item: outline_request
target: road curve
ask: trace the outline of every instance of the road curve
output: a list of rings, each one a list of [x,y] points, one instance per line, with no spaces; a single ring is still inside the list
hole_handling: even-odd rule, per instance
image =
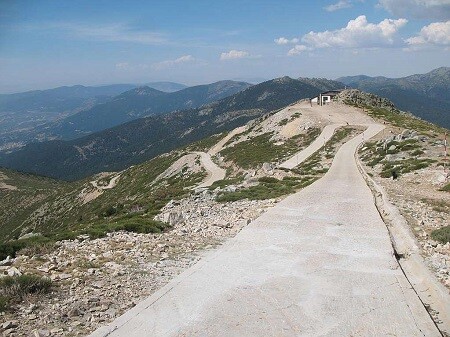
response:
[[[318,150],[333,136],[335,129],[345,124],[331,124],[326,126],[325,126],[320,135],[307,147],[301,151],[297,153],[287,160],[278,166],[282,168],[291,169],[299,165]]]
[[[107,326],[96,331],[91,336],[131,337],[144,336],[219,336],[223,337],[248,336],[436,336],[440,334],[401,270],[394,256],[388,232],[373,203],[373,196],[357,168],[354,155],[357,145],[379,132],[384,127],[372,124],[365,132],[341,146],[328,173],[321,179],[299,192],[288,197],[247,226],[235,237],[174,279],[167,285]]]
[[[194,152],[194,153],[199,155],[200,157],[201,162],[204,168],[207,170],[208,174],[207,178],[200,184],[195,188],[209,187],[210,186],[216,181],[224,179],[226,174],[226,170],[222,168],[221,168],[212,161],[211,157],[208,153],[202,152]]]

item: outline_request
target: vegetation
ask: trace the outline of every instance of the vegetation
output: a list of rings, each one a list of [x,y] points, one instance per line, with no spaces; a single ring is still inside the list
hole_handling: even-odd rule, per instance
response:
[[[444,131],[444,129],[431,123],[417,118],[409,114],[401,112],[397,110],[391,110],[384,108],[375,107],[364,105],[359,104],[357,105],[347,102],[347,104],[356,106],[365,109],[368,113],[368,115],[373,117],[377,119],[388,122],[393,125],[405,129],[409,129],[418,131],[418,132],[427,134],[430,132],[440,133]]]
[[[227,161],[231,161],[241,168],[245,169],[254,168],[266,162],[275,162],[280,161],[288,156],[293,154],[311,143],[321,131],[317,128],[313,128],[305,135],[298,135],[291,138],[286,141],[281,145],[275,145],[271,138],[274,134],[270,133],[266,133],[254,137],[248,140],[240,142],[234,145],[224,149],[220,152]]]
[[[447,184],[440,189],[441,191],[450,192],[450,183]]]
[[[424,153],[417,139],[408,139],[403,141],[393,140],[384,145],[380,145],[375,142],[368,142],[362,150],[362,160],[366,162],[368,166],[373,167],[378,164],[381,164],[381,171],[380,176],[386,178],[397,177],[403,174],[425,168],[436,162],[436,160],[427,158],[419,158],[417,157]],[[394,160],[386,160],[386,155],[404,153],[408,156],[412,156],[415,158],[409,158]]]
[[[72,183],[56,184],[57,188],[43,198],[30,209],[17,215],[10,214],[1,229],[4,234],[1,239],[0,250],[0,260],[9,255],[14,256],[18,251],[25,250],[32,253],[36,253],[51,248],[55,240],[72,239],[82,234],[95,238],[103,236],[107,233],[122,230],[143,233],[154,233],[163,231],[167,225],[152,219],[168,201],[186,196],[190,192],[189,187],[203,180],[204,172],[192,173],[185,170],[176,175],[160,180],[155,179],[184,153],[175,152],[168,155],[160,156],[146,163],[132,167],[121,174],[118,185],[111,189],[104,190],[101,195],[87,203],[83,202],[82,194],[94,190],[89,180]],[[42,234],[31,238],[16,240],[24,230]],[[14,208],[12,202],[19,200],[11,197],[8,204],[0,203],[0,211],[7,212],[10,207]],[[44,179],[43,186],[50,191],[54,186],[52,180]],[[7,195],[13,195],[17,192],[17,198],[26,198],[30,195],[21,196],[21,191],[9,191]],[[103,185],[108,184],[112,176],[100,178]]]
[[[448,95],[449,87],[450,68],[446,67],[442,67],[434,70],[429,73],[409,76],[404,78],[396,79],[381,78],[379,77],[373,78],[365,76],[361,77],[350,77],[337,79],[352,87],[384,97],[395,103],[398,108],[405,111],[409,111],[419,117],[445,127],[450,128],[450,118],[448,112],[450,109],[450,100]]]
[[[285,107],[303,98],[313,97],[323,90],[300,80],[284,78],[260,83],[221,100],[202,107],[152,116],[129,122],[113,128],[69,141],[55,141],[32,143],[13,153],[0,156],[0,165],[14,169],[53,177],[58,179],[75,180],[100,172],[109,171],[118,171],[135,164],[143,162],[162,154],[219,133],[231,130],[265,114]],[[336,82],[330,81],[329,89],[335,88]],[[271,96],[264,96],[269,92]],[[110,115],[108,110],[108,121]]]
[[[38,295],[47,293],[51,290],[52,284],[50,279],[34,275],[22,275],[18,276],[5,276],[0,279],[0,312],[10,308],[12,304],[20,302],[28,295]]]
[[[431,233],[431,238],[444,244],[448,242],[450,242],[450,225],[446,226],[436,230],[433,230]]]
[[[258,200],[274,198],[293,193],[309,185],[326,173],[328,168],[322,166],[323,161],[334,157],[338,144],[343,142],[356,132],[356,129],[349,127],[345,127],[339,129],[321,150],[318,151],[310,157],[297,168],[289,171],[295,175],[285,177],[281,180],[271,177],[262,177],[258,179],[258,185],[240,189],[234,192],[224,192],[219,194],[216,200],[220,202],[225,202],[241,200],[243,199]]]
[[[229,192],[220,194],[216,200],[220,202],[227,202],[240,200],[244,199],[257,200],[270,199],[293,193],[300,189],[305,187],[312,183],[316,179],[312,176],[305,176],[303,177],[286,177],[280,180],[270,177],[263,177],[259,179],[259,184],[248,188],[239,190],[235,192]]]
[[[394,172],[397,176],[417,170],[428,167],[428,166],[437,161],[430,159],[420,159],[411,158],[407,159],[392,161],[383,161],[380,176],[384,178],[388,178],[393,176]]]

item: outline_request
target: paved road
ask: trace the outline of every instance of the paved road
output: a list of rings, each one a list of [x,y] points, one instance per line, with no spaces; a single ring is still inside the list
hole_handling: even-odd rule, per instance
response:
[[[226,174],[226,170],[220,167],[213,162],[211,158],[210,154],[203,152],[193,152],[195,153],[199,155],[200,155],[200,159],[202,164],[206,170],[207,170],[208,174],[207,178],[200,184],[195,188],[207,187],[211,186],[214,182],[220,180],[224,179]]]
[[[357,169],[354,157],[355,148],[363,140],[361,134],[342,146],[338,152],[331,168],[325,176],[300,192],[288,197],[247,226],[236,236],[164,287],[108,326],[98,330],[91,336],[219,336],[223,337],[272,336],[440,336],[429,316],[402,273],[394,256],[387,230],[373,203],[373,197]],[[365,140],[382,130],[382,126],[374,125],[365,131]]]
[[[333,136],[335,129],[344,125],[342,124],[332,124],[324,127],[321,133],[308,147],[297,153],[287,160],[279,165],[280,167],[284,168],[291,169],[299,165],[318,150]]]

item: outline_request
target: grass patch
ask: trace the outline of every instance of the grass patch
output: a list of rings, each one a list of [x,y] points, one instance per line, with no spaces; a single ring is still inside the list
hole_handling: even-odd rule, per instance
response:
[[[449,225],[436,230],[433,230],[431,233],[431,238],[444,244],[448,242],[450,242],[450,225]]]
[[[216,199],[219,202],[229,202],[246,199],[253,200],[259,200],[270,199],[293,193],[300,189],[305,187],[312,183],[316,178],[312,177],[307,177],[285,177],[282,181],[272,177],[265,177],[259,178],[259,183],[258,185],[232,192],[225,192],[218,195]]]
[[[17,240],[0,244],[0,260],[4,259],[8,256],[15,257],[18,252],[24,249],[31,249],[35,248],[38,249],[42,249],[51,243],[51,241],[49,238],[42,236],[37,236],[29,238]]]
[[[275,145],[271,139],[273,133],[266,133],[257,136],[245,141],[238,143],[233,146],[224,149],[220,152],[224,157],[226,161],[232,161],[238,166],[244,169],[254,168],[266,162],[275,162],[280,161],[288,156],[293,154],[298,151],[303,147],[308,145],[316,138],[320,131],[319,129],[313,128],[305,135],[297,135],[287,140],[281,145]]]
[[[31,294],[38,295],[48,293],[52,287],[52,282],[50,279],[34,275],[23,275],[19,276],[7,276],[0,278],[0,312],[10,308],[12,304],[21,302],[26,296]]]
[[[394,161],[383,161],[382,164],[383,164],[381,173],[380,174],[381,177],[386,178],[392,177],[394,171],[399,177],[399,175],[407,173],[421,169],[429,166],[437,160],[429,159],[421,159],[409,158],[409,159]]]
[[[447,184],[440,189],[440,191],[450,192],[450,183]]]

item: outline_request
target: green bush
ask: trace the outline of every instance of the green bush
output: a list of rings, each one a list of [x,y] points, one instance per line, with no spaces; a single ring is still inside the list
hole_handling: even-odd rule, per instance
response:
[[[41,236],[34,237],[7,242],[0,245],[0,260],[4,259],[8,256],[15,257],[17,252],[25,248],[29,248],[38,246],[42,246],[47,244],[51,241],[48,237]]]
[[[446,226],[436,230],[433,230],[431,234],[431,238],[444,244],[448,242],[450,242],[450,226]]]
[[[20,276],[6,276],[0,279],[0,306],[7,308],[8,305],[15,302],[16,303],[22,301],[26,295],[33,294],[41,294],[48,293],[51,289],[52,285],[52,281],[50,279],[42,277],[35,275],[22,275]]]
[[[440,191],[443,191],[450,192],[450,183],[448,183],[448,184],[441,188]]]

